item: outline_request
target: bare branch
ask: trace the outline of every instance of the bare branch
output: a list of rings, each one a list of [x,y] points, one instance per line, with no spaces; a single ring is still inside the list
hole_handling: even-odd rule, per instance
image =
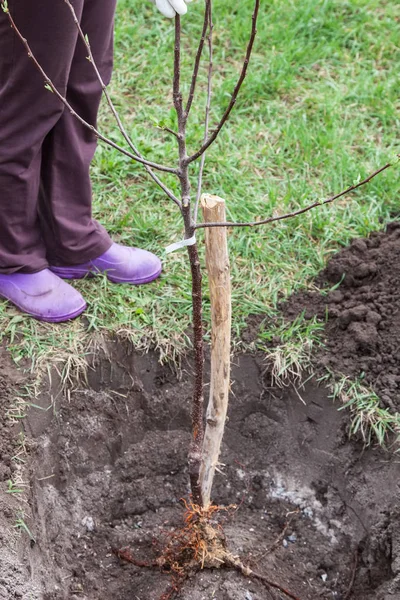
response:
[[[179,162],[178,176],[180,180],[181,188],[182,205],[185,210],[182,214],[184,219],[186,233],[189,238],[193,235],[189,231],[191,225],[190,206],[190,188],[191,190],[187,161],[186,130],[186,121],[180,84],[181,76],[181,36],[182,30],[180,17],[177,13],[175,20],[174,66],[173,83],[173,100],[178,122],[178,136]]]
[[[158,126],[156,127],[162,131],[165,131],[171,134],[178,139],[179,139],[179,135],[177,132],[170,128],[165,126]]]
[[[101,86],[109,107],[117,123],[118,127],[124,138],[137,157],[143,160],[143,157],[132,141],[124,126],[112,100],[110,96],[106,85],[103,80],[94,58],[91,48],[90,41],[87,36],[85,36],[78,19],[74,8],[69,0],[64,0],[68,7],[71,13],[81,39],[88,51],[89,56],[88,57],[92,65],[98,80]],[[180,209],[181,203],[177,197],[173,193],[157,176],[148,165],[144,165],[147,171],[152,178],[166,194],[167,196],[177,204]],[[177,134],[171,130],[166,129],[172,133]]]
[[[185,109],[185,118],[187,119],[193,102],[198,76],[201,58],[205,42],[206,36],[207,31],[210,20],[211,0],[205,0],[205,10],[203,27],[201,36],[195,60],[190,89],[188,98],[187,103]]]
[[[173,168],[142,159],[128,151],[100,133],[97,129],[82,118],[72,107],[65,98],[58,90],[41,66],[32,51],[27,41],[23,36],[17,27],[9,10],[10,9],[2,9],[6,13],[12,27],[26,49],[28,55],[31,59],[37,69],[43,77],[46,87],[55,94],[64,105],[77,120],[85,127],[93,132],[96,137],[128,157],[135,161],[161,171],[170,173],[177,174],[177,170]]]
[[[182,120],[183,114],[182,95],[180,89],[181,67],[181,25],[180,16],[177,14],[175,18],[175,31],[174,54],[174,64],[173,87],[173,100],[178,119],[178,130],[180,134],[184,123]]]
[[[201,223],[194,226],[195,231],[197,229],[212,227],[253,227],[287,219],[303,214],[314,208],[328,204],[368,183],[379,174],[391,167],[395,163],[388,163],[376,171],[362,181],[349,187],[343,191],[323,201],[317,201],[303,208],[280,216],[272,217],[256,221],[249,222]]]
[[[212,87],[213,63],[213,28],[212,5],[212,0],[208,0],[208,19],[209,29],[208,40],[209,56],[208,73],[207,96],[205,116],[205,126],[204,143],[208,140],[210,113],[211,109]],[[195,224],[197,222],[198,212],[202,188],[203,175],[206,157],[206,150],[202,155],[199,170],[197,190],[193,219]]]
[[[229,117],[236,103],[237,99],[239,93],[247,73],[249,63],[252,52],[257,31],[257,21],[260,4],[260,0],[255,0],[254,11],[252,17],[252,28],[249,42],[247,48],[246,54],[241,73],[232,95],[231,100],[223,116],[209,138],[198,151],[187,159],[187,164],[189,164],[200,157],[211,145],[216,139]]]

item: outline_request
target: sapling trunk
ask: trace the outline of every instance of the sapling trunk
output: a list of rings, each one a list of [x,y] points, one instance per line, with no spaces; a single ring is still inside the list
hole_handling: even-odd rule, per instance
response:
[[[200,480],[200,471],[202,459],[202,450],[204,434],[204,425],[203,421],[204,407],[204,356],[202,291],[202,278],[201,267],[198,254],[197,243],[195,245],[188,247],[188,251],[191,270],[192,286],[192,308],[194,359],[194,378],[192,412],[192,437],[189,455],[189,473],[193,503],[203,506],[203,501]]]
[[[226,228],[212,228],[205,231],[206,260],[209,282],[211,313],[211,366],[210,393],[206,419],[206,427],[204,437],[200,480],[203,505],[207,510],[211,501],[211,492],[215,473],[218,463],[226,419],[230,384],[231,317],[231,293],[230,270]],[[204,221],[217,222],[226,220],[225,200],[215,196],[204,194],[201,200]]]

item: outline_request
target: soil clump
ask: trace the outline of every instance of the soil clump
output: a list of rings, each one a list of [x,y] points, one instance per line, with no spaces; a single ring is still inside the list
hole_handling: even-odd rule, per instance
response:
[[[324,347],[317,352],[316,361],[321,367],[330,369],[333,373],[346,375],[354,379],[359,378],[380,397],[382,407],[390,408],[395,412],[400,412],[400,222],[394,222],[387,225],[385,231],[372,233],[368,238],[353,240],[351,244],[333,256],[314,283],[322,291],[305,291],[291,297],[283,307],[284,314],[291,319],[304,311],[306,318],[318,317],[327,320],[325,331]]]

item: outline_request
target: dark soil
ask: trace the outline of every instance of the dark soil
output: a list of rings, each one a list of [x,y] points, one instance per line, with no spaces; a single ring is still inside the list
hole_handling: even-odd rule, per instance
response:
[[[381,399],[382,407],[388,407],[397,413],[400,409],[400,222],[393,222],[388,225],[385,232],[373,233],[368,239],[355,239],[349,246],[333,256],[326,268],[315,282],[325,293],[309,291],[294,295],[284,307],[285,314],[291,318],[304,310],[307,318],[317,316],[323,319],[327,316],[325,348],[318,353],[316,359],[322,367],[327,367],[336,373],[362,378],[366,385],[374,389]]]
[[[19,470],[23,463],[13,460],[14,455],[22,454],[26,459],[25,452],[21,452],[20,441],[20,426],[9,417],[13,412],[18,394],[18,387],[23,379],[13,364],[5,349],[0,347],[0,600],[7,600],[21,599],[26,600],[41,600],[40,594],[30,576],[26,566],[28,561],[27,546],[18,534],[14,526],[20,512],[21,499],[16,495],[7,493],[9,479],[20,475]],[[25,506],[25,513],[29,513],[29,507]]]
[[[0,348],[0,482],[7,480],[12,476],[12,456],[14,455],[17,444],[17,435],[19,430],[10,418],[4,418],[11,410],[14,403],[16,394],[15,390],[22,378],[18,373],[10,358],[4,349]]]
[[[223,474],[218,475],[213,500],[222,505],[237,504],[239,508],[225,516],[222,521],[230,549],[252,567],[296,594],[302,600],[387,600],[400,599],[400,526],[397,519],[400,469],[397,458],[375,448],[365,452],[360,444],[347,440],[345,415],[334,408],[325,391],[310,382],[301,392],[302,402],[294,389],[270,390],[262,356],[238,356],[233,373],[233,397],[222,456]],[[169,578],[159,572],[120,563],[110,549],[129,546],[138,560],[154,558],[153,540],[163,541],[167,533],[182,525],[183,508],[179,498],[189,493],[186,460],[189,439],[190,409],[189,373],[179,381],[169,368],[160,366],[155,355],[131,356],[117,343],[110,347],[112,365],[104,357],[90,374],[90,388],[77,390],[63,400],[52,423],[40,426],[39,411],[33,411],[30,420],[37,447],[31,469],[33,519],[29,522],[38,543],[29,551],[32,579],[43,593],[33,598],[43,600],[158,600],[168,586]],[[186,582],[179,597],[183,600],[279,600],[285,596],[231,571],[202,571]]]

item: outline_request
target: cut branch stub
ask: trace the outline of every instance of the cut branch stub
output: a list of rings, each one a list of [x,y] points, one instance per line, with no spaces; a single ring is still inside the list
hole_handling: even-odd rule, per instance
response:
[[[226,229],[222,228],[207,229],[205,234],[206,254],[206,260],[209,282],[211,310],[211,370],[210,397],[207,412],[200,480],[202,492],[203,506],[207,508],[210,504],[212,484],[219,457],[227,413],[230,384],[231,309],[231,294],[230,271]],[[201,205],[205,222],[226,221],[225,201],[217,196],[204,194],[201,199]]]

